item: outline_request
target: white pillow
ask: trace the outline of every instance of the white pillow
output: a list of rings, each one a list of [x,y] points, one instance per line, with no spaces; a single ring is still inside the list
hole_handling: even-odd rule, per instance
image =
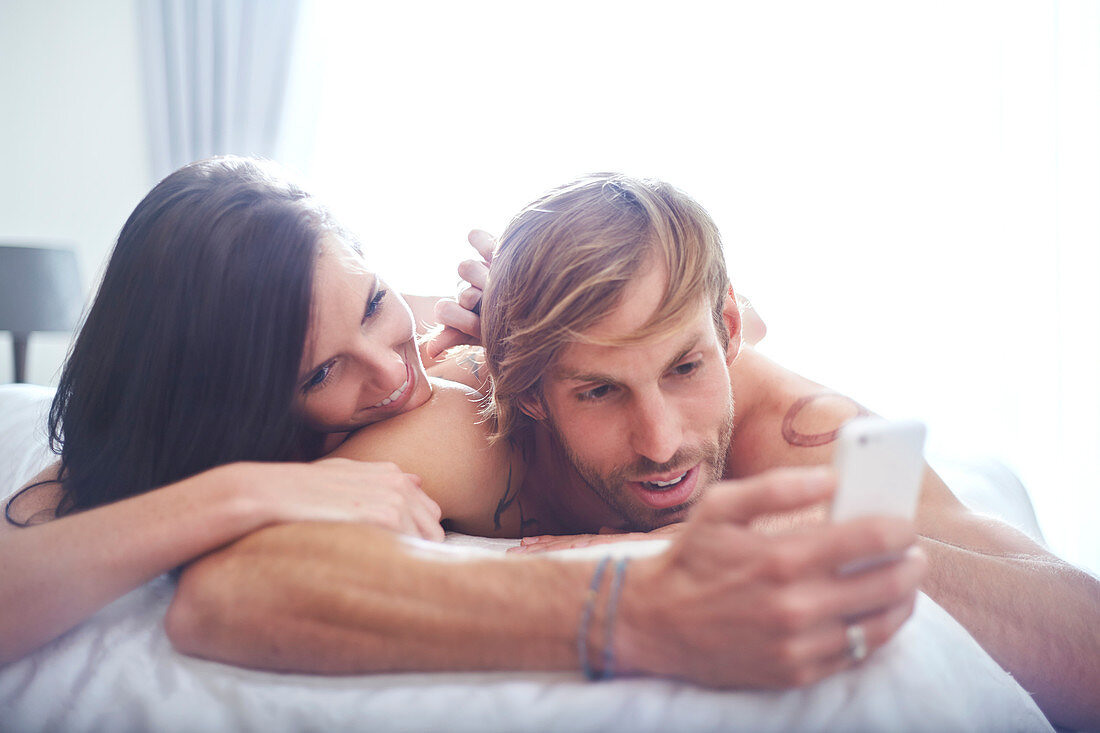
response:
[[[5,500],[31,478],[40,472],[58,458],[48,449],[47,427],[46,423],[54,390],[44,386],[24,384],[0,384],[0,500]]]

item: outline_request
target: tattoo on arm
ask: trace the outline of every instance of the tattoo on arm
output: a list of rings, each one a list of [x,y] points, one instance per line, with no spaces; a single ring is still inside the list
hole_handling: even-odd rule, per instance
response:
[[[784,417],[781,429],[784,440],[791,446],[800,447],[815,447],[828,444],[836,440],[840,427],[825,432],[811,433],[804,433],[799,431],[795,424],[798,417],[809,405],[823,398],[829,398],[842,401],[855,409],[854,417],[870,416],[871,412],[851,399],[840,394],[829,392],[824,392],[799,398],[791,406]]]

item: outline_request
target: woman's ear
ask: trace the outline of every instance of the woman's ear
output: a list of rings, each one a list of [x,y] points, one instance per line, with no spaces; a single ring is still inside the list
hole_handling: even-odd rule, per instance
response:
[[[731,284],[723,299],[722,312],[722,319],[728,340],[726,350],[726,359],[727,365],[732,365],[740,350],[742,343],[742,323],[740,309]]]

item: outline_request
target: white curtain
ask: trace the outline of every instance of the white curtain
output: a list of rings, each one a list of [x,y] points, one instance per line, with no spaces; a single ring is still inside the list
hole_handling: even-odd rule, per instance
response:
[[[142,0],[138,1],[154,181],[193,160],[220,154],[274,155],[278,139],[296,24],[302,0]]]

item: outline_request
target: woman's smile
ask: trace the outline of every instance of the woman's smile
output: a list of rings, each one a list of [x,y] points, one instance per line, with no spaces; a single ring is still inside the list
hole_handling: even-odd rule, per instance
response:
[[[424,404],[432,393],[420,356],[412,313],[399,294],[389,289],[376,274],[368,272],[361,257],[337,237],[329,237],[322,244],[314,275],[312,319],[303,359],[303,387],[299,401],[302,416],[311,429],[320,432],[345,432],[395,416]]]
[[[409,385],[409,379],[407,378],[402,384],[402,385],[392,392],[389,396],[378,403],[373,405],[369,409],[377,408],[386,406],[395,401],[405,393]]]
[[[414,342],[410,346],[414,351],[414,356],[410,359],[406,353],[405,364],[406,372],[404,381],[383,399],[360,410],[360,413],[366,413],[367,422],[372,422],[389,417],[419,406],[424,400],[419,401],[415,404],[410,404],[417,393],[419,385],[426,382],[420,378],[420,369],[415,368],[421,364],[416,357]],[[387,414],[373,415],[373,411],[383,411]]]

